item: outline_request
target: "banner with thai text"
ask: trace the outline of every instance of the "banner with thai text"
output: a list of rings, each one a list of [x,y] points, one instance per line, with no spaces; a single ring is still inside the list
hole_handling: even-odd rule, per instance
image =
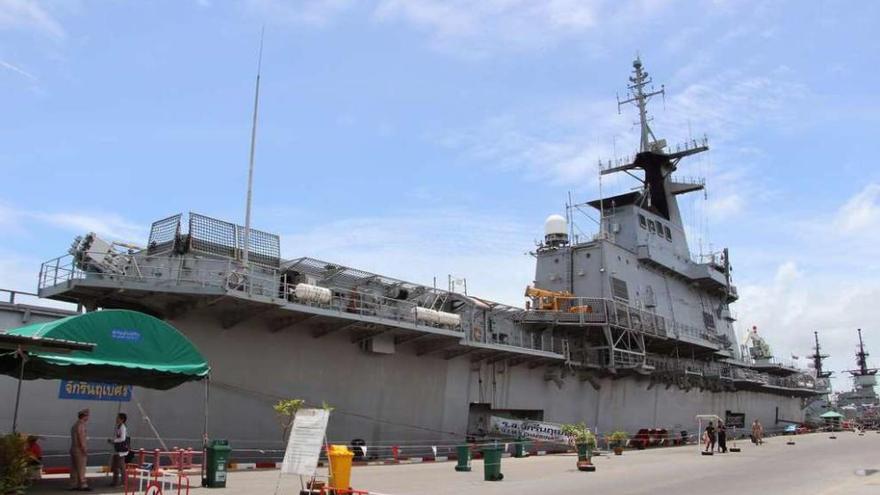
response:
[[[59,399],[91,400],[94,401],[107,401],[130,402],[132,394],[132,386],[107,383],[61,380],[59,391]]]
[[[522,437],[535,440],[563,443],[565,444],[569,443],[569,438],[561,432],[562,425],[548,422],[529,420],[521,420],[491,416],[491,430],[496,433],[513,437]]]

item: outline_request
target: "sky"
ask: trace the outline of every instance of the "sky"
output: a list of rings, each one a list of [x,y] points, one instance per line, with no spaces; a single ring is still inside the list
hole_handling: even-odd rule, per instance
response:
[[[633,153],[639,140],[634,108],[617,106],[637,53],[666,98],[655,97],[649,108],[654,133],[672,143],[707,135],[712,150],[683,162],[677,175],[705,177],[708,191],[681,199],[694,254],[729,248],[740,299],[733,309],[740,332],[756,325],[781,360],[809,354],[814,332],[818,330],[839,390],[850,387],[841,370],[853,368],[857,328],[862,328],[875,366],[880,362],[880,321],[871,307],[880,299],[880,174],[873,149],[880,122],[876,90],[880,85],[879,3],[869,2],[611,0],[448,0],[154,1],[0,0],[0,288],[34,291],[40,263],[65,253],[73,237],[93,230],[104,237],[144,244],[151,221],[189,210],[243,223],[253,93],[261,28],[265,30],[253,205],[253,227],[281,234],[284,257],[311,256],[425,284],[445,285],[448,275],[467,278],[469,293],[521,307],[524,287],[534,278],[533,248],[548,214],[563,212],[569,193],[577,203],[598,197],[597,162]],[[603,179],[603,193],[624,192],[637,184],[624,176]],[[595,222],[583,214],[574,221],[586,236],[595,231]]]

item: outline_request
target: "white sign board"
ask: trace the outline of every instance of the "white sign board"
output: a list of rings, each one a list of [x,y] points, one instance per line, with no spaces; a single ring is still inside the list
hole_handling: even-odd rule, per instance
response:
[[[294,421],[282,464],[281,473],[311,476],[315,473],[324,439],[330,412],[324,409],[302,409],[297,412]]]
[[[498,433],[514,437],[522,437],[537,440],[562,443],[569,443],[569,437],[562,434],[561,425],[557,424],[540,421],[511,419],[494,416],[491,417],[491,430]]]

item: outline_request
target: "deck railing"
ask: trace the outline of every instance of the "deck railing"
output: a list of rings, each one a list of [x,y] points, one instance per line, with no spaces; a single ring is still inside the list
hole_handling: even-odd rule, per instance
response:
[[[80,280],[96,282],[102,285],[135,288],[140,285],[144,290],[160,290],[164,287],[213,289],[218,293],[233,293],[262,302],[286,305],[296,305],[336,312],[342,316],[351,315],[378,319],[379,323],[395,326],[403,323],[426,329],[433,328],[460,333],[462,338],[471,342],[549,352],[562,355],[565,351],[564,339],[515,327],[505,332],[476,331],[464,313],[460,324],[454,325],[432,323],[416,317],[414,308],[430,306],[430,301],[401,300],[374,293],[327,285],[332,294],[329,301],[321,302],[299,299],[294,296],[298,281],[291,281],[278,269],[252,264],[246,267],[234,260],[198,258],[187,256],[148,256],[133,254],[106,266],[104,270],[77,262],[74,256],[68,254],[42,263],[39,276],[39,289],[47,289]]]

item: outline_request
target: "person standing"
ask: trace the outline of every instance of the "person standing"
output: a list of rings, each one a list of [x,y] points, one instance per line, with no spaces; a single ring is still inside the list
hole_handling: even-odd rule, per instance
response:
[[[125,478],[125,459],[129,452],[129,439],[126,424],[128,416],[124,413],[119,413],[116,418],[114,438],[108,440],[113,446],[111,465],[112,479],[111,486],[118,486]]]
[[[758,419],[755,419],[752,425],[752,441],[757,445],[763,444],[762,443],[763,428]]]
[[[757,431],[758,435],[757,436],[759,445],[763,445],[764,428],[763,427],[759,420],[756,420],[757,427]]]
[[[70,452],[71,460],[71,470],[70,474],[72,490],[87,491],[91,491],[86,478],[87,448],[87,431],[86,427],[89,417],[90,409],[83,409],[78,412],[77,416],[78,418],[71,428],[70,436],[71,440]]]
[[[726,428],[723,422],[719,421],[717,430],[718,444],[718,451],[722,453],[727,453],[726,440]]]

